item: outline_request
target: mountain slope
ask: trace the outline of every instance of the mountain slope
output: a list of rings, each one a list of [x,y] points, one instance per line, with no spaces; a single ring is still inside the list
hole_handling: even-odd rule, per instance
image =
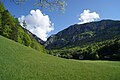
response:
[[[44,43],[44,41],[43,41],[35,35],[33,34],[32,33],[21,26],[20,25],[18,21],[18,19],[16,19],[10,14],[8,10],[6,10],[4,6],[0,1],[0,35],[1,35],[8,38],[13,40],[26,46],[31,47],[37,50],[39,50],[44,46],[40,45]]]
[[[120,21],[106,20],[101,20],[103,21],[94,22],[83,24],[76,24],[69,27],[63,30],[52,36],[50,36],[45,44],[46,49],[51,49],[49,50],[54,49],[52,50],[56,49],[67,48],[79,46],[82,47],[85,45],[89,45],[93,43],[99,42],[107,40],[115,39],[116,38],[120,38]]]
[[[120,78],[119,73],[120,75],[120,62],[104,61],[81,61],[69,60],[56,57],[45,54],[42,54],[42,52],[39,52],[31,48],[24,46],[6,38],[0,36],[0,80],[82,80],[119,80]]]

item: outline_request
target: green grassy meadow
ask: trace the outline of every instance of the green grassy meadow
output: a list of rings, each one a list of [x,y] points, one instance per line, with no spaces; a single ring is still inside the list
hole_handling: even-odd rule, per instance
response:
[[[13,41],[0,36],[0,80],[120,80],[120,62],[118,61],[87,61],[64,59],[53,56],[43,53],[39,51],[39,52],[31,48],[24,46]]]

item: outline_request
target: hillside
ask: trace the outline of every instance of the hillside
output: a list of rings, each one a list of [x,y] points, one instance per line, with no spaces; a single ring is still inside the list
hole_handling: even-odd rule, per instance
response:
[[[0,36],[0,80],[119,80],[120,78],[119,73],[120,75],[120,62],[104,61],[83,61],[69,60],[56,57],[45,54],[44,54],[33,49],[22,45],[6,38]]]
[[[18,19],[13,17],[9,12],[7,9],[6,11],[6,9],[2,3],[0,1],[0,35],[4,36],[5,37],[13,40],[17,42],[26,46],[31,47],[35,49],[40,51],[41,50],[45,51],[43,46],[41,44],[45,43],[43,42],[45,41],[43,41],[35,35],[33,34],[29,31],[24,28],[19,24]],[[24,24],[25,26],[25,23]]]
[[[86,45],[88,45],[98,42],[100,42],[113,39],[118,38],[120,38],[120,21],[108,20],[104,20],[100,21],[94,22],[82,24],[76,24],[69,27],[61,31],[54,35],[50,36],[45,44],[46,48],[47,49],[54,50],[56,49],[71,48],[79,46],[82,47]]]
[[[79,46],[72,48],[67,48],[55,50],[49,50],[49,54],[60,57],[70,59],[85,60],[113,60],[120,61],[120,39],[115,38],[117,39],[108,40],[100,42],[97,42],[90,45],[87,45],[83,47],[79,47]]]
[[[97,60],[95,59],[104,60],[120,60],[120,21],[108,20],[101,20],[103,21],[91,22],[92,23],[79,24],[73,25],[61,31],[54,35],[50,36],[45,44],[44,44],[46,48],[47,49],[49,50],[49,54],[60,57],[69,59],[86,60]]]

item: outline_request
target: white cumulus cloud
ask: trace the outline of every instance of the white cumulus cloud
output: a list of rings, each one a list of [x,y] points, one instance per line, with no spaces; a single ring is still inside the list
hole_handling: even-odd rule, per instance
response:
[[[54,30],[53,24],[51,22],[48,15],[41,14],[43,13],[38,9],[36,10],[31,10],[29,14],[26,16],[22,16],[18,18],[19,21],[21,26],[25,28],[40,38],[45,41],[46,40],[47,40],[48,33],[52,31],[53,30]],[[24,27],[23,21],[24,22],[25,22],[27,26]]]
[[[87,22],[92,22],[99,19],[100,17],[98,13],[94,12],[90,12],[90,10],[85,10],[83,11],[85,12],[81,13],[79,18],[80,22],[77,24],[89,23]]]

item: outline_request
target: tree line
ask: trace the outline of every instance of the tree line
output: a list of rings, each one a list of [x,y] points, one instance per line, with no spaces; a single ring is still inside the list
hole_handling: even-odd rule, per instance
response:
[[[61,49],[57,50],[51,50],[50,49],[49,54],[60,57],[70,59],[85,60],[120,60],[120,39],[116,38],[117,39],[102,41],[104,42],[97,42],[90,45],[87,45],[83,47],[66,48],[59,50]]]

